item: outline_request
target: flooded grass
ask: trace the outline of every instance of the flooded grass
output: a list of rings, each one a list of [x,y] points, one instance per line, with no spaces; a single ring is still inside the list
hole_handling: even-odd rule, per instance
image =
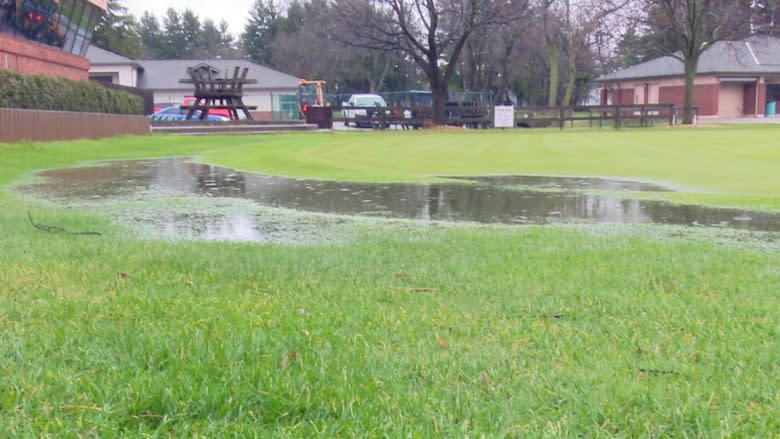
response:
[[[439,221],[516,224],[627,223],[649,223],[744,229],[759,231],[780,231],[780,214],[669,203],[632,199],[631,194],[666,193],[671,189],[650,183],[600,178],[529,176],[448,177],[453,183],[404,184],[340,182],[259,175],[210,165],[198,164],[184,158],[110,162],[95,166],[50,170],[40,174],[42,182],[17,187],[19,191],[70,206],[98,204],[102,209],[127,199],[136,202],[123,213],[115,210],[118,220],[148,230],[147,236],[175,239],[238,240],[261,242],[283,239],[306,241],[311,232],[327,226],[321,219],[336,216],[353,217],[402,218],[428,222]],[[152,209],[144,201],[164,200],[160,208]],[[275,220],[277,210],[294,219]],[[307,219],[306,213],[322,214]]]
[[[776,341],[780,324],[780,249],[773,233],[647,224],[619,225],[595,224],[516,227],[343,217],[315,214],[325,238],[291,244],[142,239],[114,220],[116,211],[137,212],[142,225],[147,211],[187,215],[201,207],[199,198],[162,196],[145,200],[130,194],[108,207],[94,201],[64,206],[2,192],[0,198],[0,429],[8,437],[142,436],[213,437],[379,437],[774,437],[780,429],[780,345]],[[95,149],[96,143],[0,148],[0,184],[7,185],[39,170],[117,156],[186,155],[178,138],[164,149],[125,139]],[[219,209],[269,216],[282,223],[306,220],[288,209],[268,212],[244,200],[228,199]],[[39,224],[100,232],[101,236],[52,235],[29,224],[27,210]],[[235,147],[223,140],[208,139],[188,153]],[[330,231],[344,239],[329,240]]]

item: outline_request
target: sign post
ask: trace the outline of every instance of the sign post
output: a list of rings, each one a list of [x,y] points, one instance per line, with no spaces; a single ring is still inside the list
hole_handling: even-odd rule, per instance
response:
[[[494,127],[499,128],[513,128],[515,125],[515,121],[514,106],[507,105],[494,106]]]

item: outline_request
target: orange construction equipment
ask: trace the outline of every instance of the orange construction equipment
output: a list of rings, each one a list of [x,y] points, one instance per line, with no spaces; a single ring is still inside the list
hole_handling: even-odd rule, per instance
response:
[[[320,80],[308,80],[302,79],[299,83],[298,94],[300,115],[310,124],[317,124],[319,128],[332,128],[332,109],[329,103],[325,103],[326,87],[326,81]]]

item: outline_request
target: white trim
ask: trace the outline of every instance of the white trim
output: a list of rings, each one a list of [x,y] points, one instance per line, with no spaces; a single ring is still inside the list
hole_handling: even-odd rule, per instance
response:
[[[745,42],[746,48],[747,46],[748,51],[753,59],[756,65],[760,65],[760,63],[749,41],[746,40]]]
[[[722,83],[758,83],[758,77],[738,77],[728,76],[724,76],[719,78],[719,82]]]

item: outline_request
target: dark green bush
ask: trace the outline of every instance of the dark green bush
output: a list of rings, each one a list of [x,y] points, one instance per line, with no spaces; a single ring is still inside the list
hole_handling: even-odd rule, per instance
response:
[[[85,81],[74,81],[61,78],[53,78],[41,76],[23,76],[7,70],[0,69],[0,108],[12,108],[88,112],[119,114],[144,114],[144,102],[140,97],[121,91],[109,89],[99,84]]]

